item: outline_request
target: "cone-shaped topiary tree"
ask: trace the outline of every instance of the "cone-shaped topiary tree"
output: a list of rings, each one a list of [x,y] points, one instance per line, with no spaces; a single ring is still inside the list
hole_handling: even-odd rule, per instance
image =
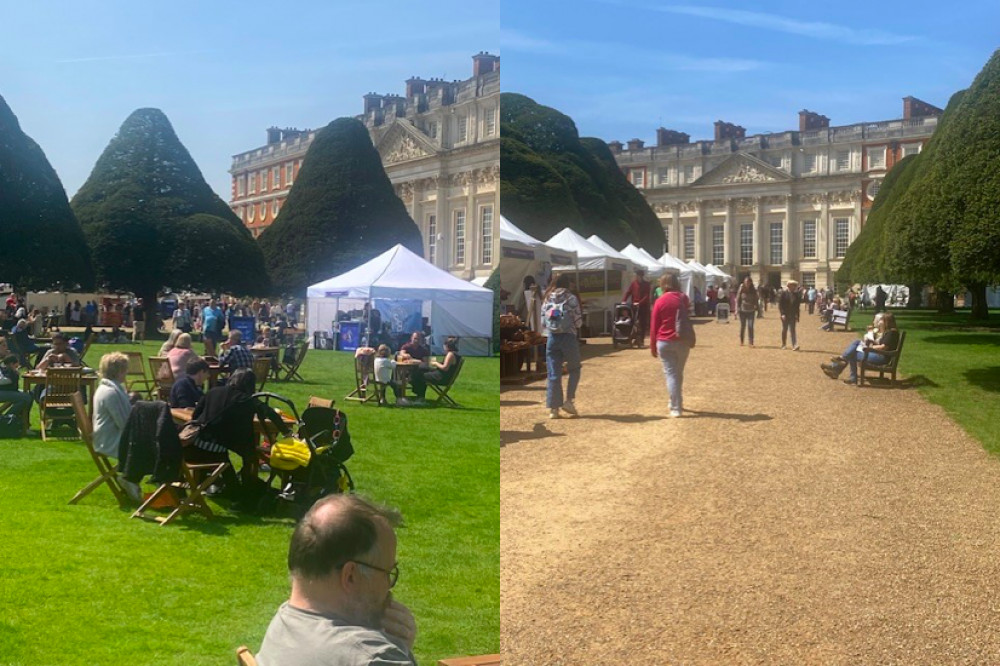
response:
[[[158,109],[138,109],[128,117],[97,162],[86,183],[71,201],[90,245],[99,283],[106,288],[131,291],[143,298],[151,322],[158,292],[165,287],[249,294],[267,293],[269,286],[262,253],[236,215],[209,187],[195,163],[176,135],[167,117]]]
[[[332,122],[317,134],[304,159],[299,173],[278,218],[259,238],[276,291],[302,297],[308,285],[352,269],[397,244],[402,244],[422,257],[423,247],[421,235],[401,200],[397,197],[367,130],[361,122],[351,118],[340,118]]]
[[[2,97],[0,97],[0,245],[3,249],[0,265],[0,281],[11,282],[17,289],[43,289],[57,286],[68,289],[92,288],[93,274],[88,250],[81,227],[70,207],[64,188],[40,147],[21,130],[17,119]]]
[[[528,233],[545,240],[567,226],[586,236],[596,234],[617,248],[632,243],[657,256],[663,251],[664,235],[660,222],[641,194],[628,182],[605,143],[598,139],[580,138],[572,119],[553,109],[540,105],[524,95],[505,93],[501,95],[501,212]]]

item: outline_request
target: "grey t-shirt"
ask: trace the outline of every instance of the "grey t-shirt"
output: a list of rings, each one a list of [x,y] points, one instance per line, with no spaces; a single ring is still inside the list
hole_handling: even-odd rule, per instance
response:
[[[393,642],[382,632],[365,627],[350,624],[342,618],[332,615],[323,615],[293,607],[287,602],[282,604],[268,627],[259,653],[256,658],[260,666],[415,666],[416,662],[412,654],[405,648]]]

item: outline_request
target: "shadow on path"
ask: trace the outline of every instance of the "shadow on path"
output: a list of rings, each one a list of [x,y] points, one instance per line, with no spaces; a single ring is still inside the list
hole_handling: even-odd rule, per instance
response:
[[[663,420],[667,417],[661,416],[655,416],[636,414],[591,414],[579,416],[580,419],[595,420],[603,420],[621,423],[644,423],[654,421]]]
[[[685,415],[689,414],[691,418],[711,418],[729,420],[734,420],[742,422],[768,421],[773,419],[773,417],[764,413],[750,414],[726,413],[705,411],[689,410],[685,410]]]
[[[525,400],[501,400],[500,403],[501,408],[504,407],[527,406],[539,405],[539,401]]]
[[[543,439],[550,437],[566,437],[561,433],[556,433],[547,429],[544,424],[536,424],[531,431],[500,431],[500,446],[503,447],[509,444],[521,441]]]

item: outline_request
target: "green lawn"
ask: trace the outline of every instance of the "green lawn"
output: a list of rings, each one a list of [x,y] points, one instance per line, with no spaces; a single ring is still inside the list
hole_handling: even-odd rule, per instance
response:
[[[968,311],[959,311],[953,315],[942,315],[930,310],[893,310],[899,329],[908,332],[899,369],[930,401],[942,406],[956,422],[982,443],[985,449],[994,454],[1000,454],[1000,337],[1000,314],[993,314],[987,323],[970,323]],[[864,330],[874,314],[855,311],[850,321],[855,330]]]
[[[107,664],[232,664],[234,648],[243,643],[258,648],[272,614],[288,593],[286,556],[293,520],[281,517],[260,518],[232,513],[213,503],[214,521],[192,515],[166,527],[129,518],[129,511],[120,510],[104,486],[73,507],[66,502],[97,473],[80,442],[43,442],[36,438],[0,442],[0,554],[0,663],[34,665]],[[400,582],[393,593],[415,613],[419,630],[415,651],[420,663],[430,664],[443,657],[499,652],[499,371],[497,359],[469,358],[451,394],[463,408],[385,408],[342,401],[354,384],[352,355],[338,352],[310,351],[301,372],[308,383],[269,384],[268,389],[291,398],[301,410],[310,394],[336,399],[347,414],[356,455],[347,463],[361,494],[401,509],[407,525],[399,531]],[[94,345],[87,357],[94,366],[102,354],[122,346]],[[154,353],[160,343],[147,342],[144,349]]]

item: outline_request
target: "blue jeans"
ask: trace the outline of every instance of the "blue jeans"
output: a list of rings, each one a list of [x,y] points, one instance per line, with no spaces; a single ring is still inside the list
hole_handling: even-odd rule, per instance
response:
[[[682,388],[684,367],[689,354],[690,348],[678,340],[673,341],[657,341],[657,351],[662,363],[670,402],[670,410],[680,412],[683,407]]]
[[[850,368],[849,381],[857,381],[858,375],[858,364],[864,357],[864,342],[861,338],[852,342],[847,348],[841,356],[847,360]],[[867,360],[867,364],[872,365],[884,365],[890,360],[886,356],[870,351]]]
[[[783,347],[786,346],[788,333],[790,332],[791,342],[793,347],[797,346],[796,326],[797,322],[793,315],[787,315],[782,321],[781,343]]]
[[[569,374],[565,401],[573,402],[580,379],[581,363],[579,345],[576,335],[571,333],[557,334],[550,333],[547,340],[546,354],[548,377],[547,381],[546,402],[548,408],[553,409],[561,407],[564,403],[561,379],[563,363],[566,364]]]
[[[754,346],[754,339],[755,313],[741,311],[739,312],[740,324],[740,337],[741,345],[744,341],[745,332],[748,332],[749,336],[749,344]]]

